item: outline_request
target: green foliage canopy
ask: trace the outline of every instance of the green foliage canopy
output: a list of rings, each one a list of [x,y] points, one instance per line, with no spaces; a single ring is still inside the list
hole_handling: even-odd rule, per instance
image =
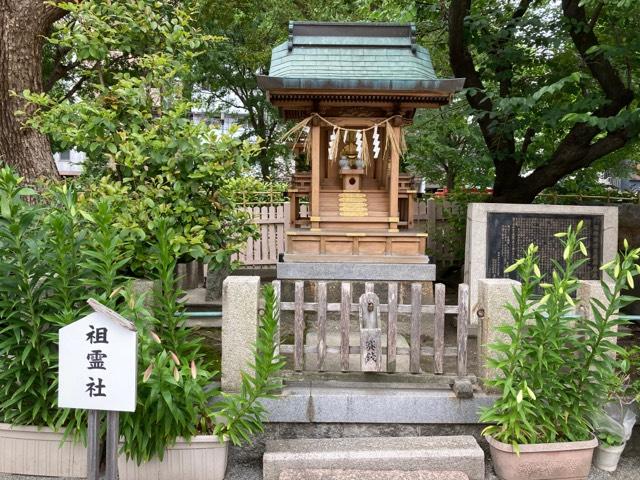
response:
[[[221,188],[228,179],[242,174],[259,147],[228,135],[219,135],[204,122],[196,124],[189,117],[193,104],[184,98],[184,87],[190,79],[192,63],[214,39],[195,28],[193,2],[186,2],[190,8],[145,0],[133,2],[66,2],[61,4],[77,21],[72,27],[64,23],[51,40],[66,48],[85,65],[83,72],[86,87],[73,98],[60,99],[53,94],[23,93],[38,110],[28,120],[29,125],[49,135],[64,148],[74,147],[87,153],[86,167],[88,172],[85,194],[89,199],[110,196],[113,200],[116,226],[139,241],[128,244],[133,248],[131,268],[137,275],[149,274],[147,258],[148,246],[154,243],[155,222],[163,218],[170,219],[175,234],[171,242],[174,254],[181,259],[201,258],[218,263],[225,262],[252,230],[245,215],[236,209],[232,199],[221,195]],[[128,69],[104,70],[108,60],[119,52],[128,57]]]

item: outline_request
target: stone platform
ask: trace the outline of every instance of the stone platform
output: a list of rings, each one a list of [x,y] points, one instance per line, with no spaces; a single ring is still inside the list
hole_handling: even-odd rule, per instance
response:
[[[469,478],[465,473],[457,471],[443,471],[439,472],[427,471],[410,471],[394,470],[390,471],[364,470],[337,470],[315,469],[308,469],[304,470],[285,470],[280,475],[279,480],[360,480],[364,479],[371,480],[469,480]]]
[[[279,480],[284,470],[356,470],[386,472],[410,472],[414,471],[443,472],[450,472],[453,466],[472,480],[482,480],[484,476],[484,453],[472,436],[455,436],[425,437],[387,437],[277,440],[267,442],[263,462],[263,480]]]

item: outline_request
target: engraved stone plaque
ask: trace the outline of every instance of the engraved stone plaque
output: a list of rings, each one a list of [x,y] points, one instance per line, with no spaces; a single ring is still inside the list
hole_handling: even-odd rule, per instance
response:
[[[469,325],[475,329],[479,325],[478,308],[478,280],[486,278],[508,278],[504,270],[524,255],[529,244],[533,242],[539,247],[540,267],[542,273],[548,274],[552,269],[552,259],[562,260],[562,243],[552,235],[567,230],[569,225],[575,226],[581,220],[585,221],[581,234],[585,239],[589,260],[577,273],[581,279],[601,280],[600,265],[614,259],[618,245],[618,207],[610,207],[581,205],[517,204],[491,203],[470,203],[468,207],[465,252],[464,282],[469,285]],[[515,271],[509,277],[516,278]]]
[[[578,278],[585,280],[598,280],[602,277],[599,268],[603,261],[603,217],[599,215],[583,215],[501,212],[489,212],[487,216],[487,235],[486,278],[507,278],[519,279],[516,271],[505,275],[504,270],[524,255],[529,244],[533,243],[538,246],[539,266],[542,273],[549,275],[553,269],[552,259],[562,263],[563,247],[560,240],[553,234],[567,230],[569,226],[575,227],[581,219],[585,225],[581,232],[589,257],[588,261],[576,271]]]

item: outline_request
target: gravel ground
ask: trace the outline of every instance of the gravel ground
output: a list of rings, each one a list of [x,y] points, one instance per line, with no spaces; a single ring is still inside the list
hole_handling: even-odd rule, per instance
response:
[[[640,428],[638,425],[634,430],[634,434],[628,443],[619,464],[617,471],[613,473],[605,472],[593,467],[589,476],[589,480],[640,480]],[[246,463],[234,462],[232,457],[229,462],[228,468],[225,480],[262,480],[262,472],[261,463]],[[77,480],[75,479],[68,479],[15,475],[0,474],[0,480]],[[486,480],[498,480],[498,477],[494,474],[490,459],[488,459],[486,469]]]

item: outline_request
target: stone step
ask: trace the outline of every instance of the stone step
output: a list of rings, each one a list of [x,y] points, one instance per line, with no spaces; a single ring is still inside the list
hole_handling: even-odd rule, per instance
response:
[[[268,441],[263,459],[263,480],[279,480],[282,473],[286,470],[337,470],[374,470],[380,472],[399,471],[403,472],[422,471],[440,472],[451,471],[452,467],[468,476],[469,480],[484,480],[484,454],[473,436],[459,436],[338,438],[322,439],[293,439]]]
[[[401,470],[384,471],[370,470],[338,470],[316,469],[307,469],[303,470],[285,470],[279,475],[279,480],[360,480],[364,479],[369,480],[469,480],[469,478],[465,473],[457,471],[443,471],[437,472],[420,470],[408,472]]]

